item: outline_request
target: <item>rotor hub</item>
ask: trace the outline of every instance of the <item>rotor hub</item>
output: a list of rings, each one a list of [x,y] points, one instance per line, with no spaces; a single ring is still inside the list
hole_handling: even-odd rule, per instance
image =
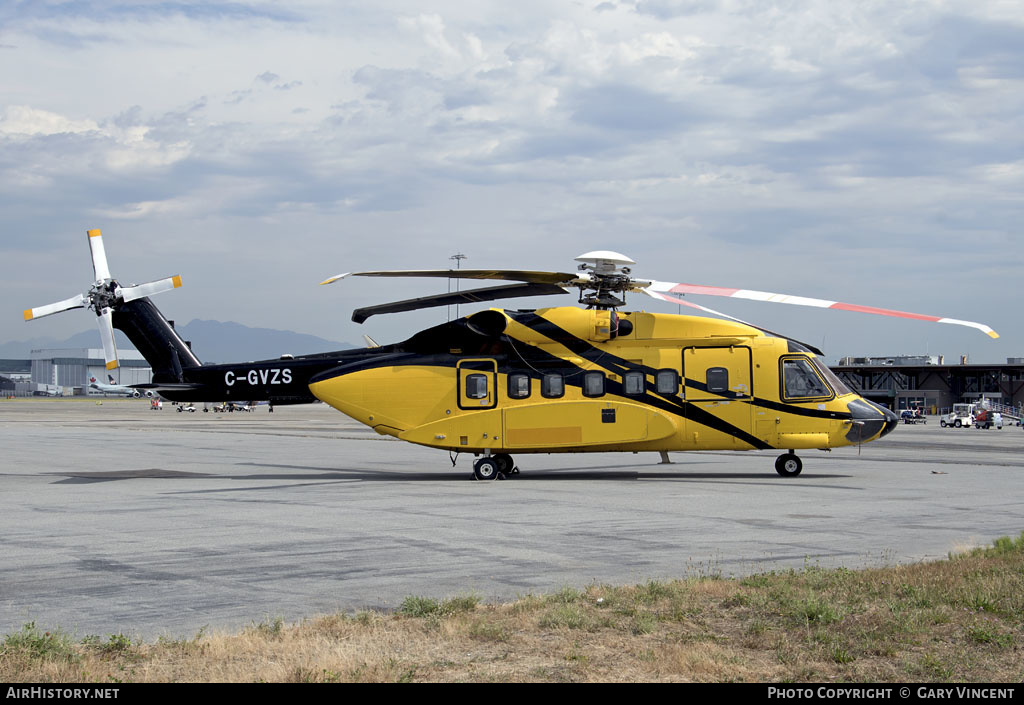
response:
[[[86,295],[89,300],[89,308],[99,315],[104,309],[113,308],[118,301],[117,290],[119,286],[116,281],[111,279],[102,282],[98,282],[92,286]]]
[[[614,309],[625,305],[625,293],[633,288],[635,283],[631,276],[631,268],[627,265],[634,265],[634,261],[622,254],[610,251],[591,251],[575,258],[580,264],[577,269],[582,272],[589,272],[588,279],[577,283],[580,293],[579,303],[598,309]]]

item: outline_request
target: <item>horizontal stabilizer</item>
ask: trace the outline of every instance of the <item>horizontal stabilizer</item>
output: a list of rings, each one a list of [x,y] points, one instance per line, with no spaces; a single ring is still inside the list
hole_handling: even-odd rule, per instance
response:
[[[143,391],[151,390],[159,392],[161,391],[176,392],[198,391],[203,389],[205,385],[197,383],[145,383],[141,384],[128,385],[133,389],[137,389]]]

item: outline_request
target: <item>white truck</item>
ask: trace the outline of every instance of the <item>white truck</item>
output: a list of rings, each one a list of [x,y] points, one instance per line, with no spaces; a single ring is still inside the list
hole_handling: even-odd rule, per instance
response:
[[[961,403],[953,405],[951,412],[940,418],[940,425],[943,427],[953,427],[957,428],[966,427],[971,427],[974,423],[974,417],[976,408],[976,404],[972,403]]]

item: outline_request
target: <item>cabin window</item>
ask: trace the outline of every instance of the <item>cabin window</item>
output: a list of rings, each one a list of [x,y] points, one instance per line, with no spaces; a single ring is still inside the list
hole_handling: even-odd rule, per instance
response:
[[[525,374],[518,373],[509,375],[508,380],[508,397],[514,399],[524,399],[529,397],[531,389],[530,380],[529,376]]]
[[[715,367],[707,369],[706,376],[706,384],[708,392],[719,394],[727,394],[729,390],[728,369],[721,367]]]
[[[541,391],[543,396],[547,398],[558,398],[564,396],[564,381],[563,376],[559,373],[549,373],[542,377]]]
[[[488,384],[487,375],[483,374],[470,374],[466,376],[466,397],[469,399],[486,399],[488,396]]]
[[[631,371],[623,374],[623,385],[624,393],[628,395],[642,395],[645,390],[645,376],[643,372],[637,371]]]
[[[583,394],[587,397],[599,397],[605,395],[605,377],[604,373],[597,371],[584,373]]]
[[[655,382],[656,390],[659,394],[674,395],[678,393],[679,385],[679,378],[678,373],[674,370],[658,370],[655,376]]]
[[[783,358],[782,365],[784,400],[828,398],[833,397],[833,392],[815,370],[808,358],[798,357],[796,358]]]

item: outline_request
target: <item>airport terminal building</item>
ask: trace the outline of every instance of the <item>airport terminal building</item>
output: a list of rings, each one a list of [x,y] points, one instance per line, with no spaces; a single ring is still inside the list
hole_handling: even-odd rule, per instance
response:
[[[956,364],[946,364],[942,356],[895,356],[897,357],[844,358],[831,368],[843,381],[864,397],[898,411],[920,404],[927,413],[933,414],[961,402],[974,402],[984,397],[1011,407],[1021,407],[1024,403],[1024,358],[1008,358],[1007,364],[971,364],[964,358]]]

